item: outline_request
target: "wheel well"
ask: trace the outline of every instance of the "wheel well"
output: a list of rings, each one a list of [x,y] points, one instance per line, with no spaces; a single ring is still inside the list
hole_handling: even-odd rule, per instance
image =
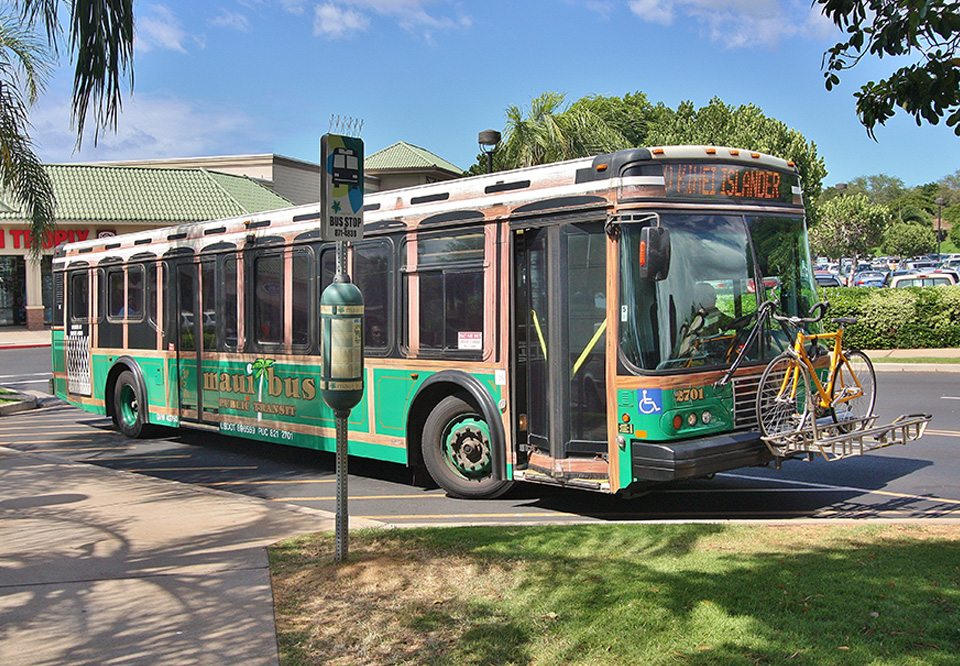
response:
[[[111,368],[106,381],[104,398],[105,402],[106,415],[112,419],[116,420],[115,414],[114,403],[115,384],[120,374],[125,371],[130,371],[135,373],[134,369],[124,362],[118,362]]]
[[[407,443],[408,467],[424,467],[421,444],[424,427],[430,413],[440,401],[449,396],[454,395],[466,401],[480,412],[479,408],[466,389],[454,383],[444,382],[438,382],[423,389],[416,397],[410,408],[407,423]]]

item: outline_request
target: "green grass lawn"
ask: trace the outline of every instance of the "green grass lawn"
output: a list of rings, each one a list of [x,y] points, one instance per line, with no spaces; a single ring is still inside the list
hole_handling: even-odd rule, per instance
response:
[[[960,653],[960,529],[949,526],[859,525],[734,526],[685,524],[509,528],[465,528],[375,531],[356,534],[351,541],[351,561],[335,567],[331,535],[314,535],[277,544],[270,553],[282,663],[388,664],[403,663],[450,664],[957,664]]]

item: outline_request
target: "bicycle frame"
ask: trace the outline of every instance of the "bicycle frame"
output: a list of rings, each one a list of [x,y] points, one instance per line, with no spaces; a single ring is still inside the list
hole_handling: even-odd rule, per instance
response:
[[[830,400],[835,388],[834,383],[840,374],[835,371],[840,363],[846,360],[842,347],[843,328],[831,333],[806,334],[799,329],[792,350],[792,354],[798,364],[802,363],[808,371],[818,395],[819,402],[818,406],[822,408],[829,408],[858,397],[862,396],[862,384],[851,368],[850,373],[859,390],[849,395],[841,395],[837,400]],[[830,354],[829,375],[826,385],[821,381],[811,360],[806,351],[806,343],[813,341],[833,339],[833,349]],[[779,394],[784,395],[789,385],[791,399],[795,398],[800,376],[799,364],[785,374]]]

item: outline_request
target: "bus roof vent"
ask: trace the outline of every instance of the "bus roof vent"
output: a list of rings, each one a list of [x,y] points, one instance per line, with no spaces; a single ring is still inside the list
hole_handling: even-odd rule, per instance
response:
[[[484,192],[488,194],[511,191],[529,188],[531,184],[531,180],[522,180],[520,181],[505,182],[501,181],[489,186],[485,187]]]
[[[442,192],[434,194],[426,195],[416,197],[412,197],[410,201],[411,206],[412,205],[448,200],[450,195],[449,192]]]

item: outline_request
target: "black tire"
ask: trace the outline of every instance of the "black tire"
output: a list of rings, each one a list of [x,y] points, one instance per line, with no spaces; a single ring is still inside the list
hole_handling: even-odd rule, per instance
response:
[[[799,363],[788,353],[783,353],[772,360],[765,369],[758,385],[756,401],[756,409],[759,428],[764,436],[771,437],[798,431],[808,422],[810,403],[809,396],[811,381],[806,367]],[[788,381],[787,390],[782,392],[787,374],[795,368],[799,369],[800,375],[796,382],[796,391],[792,387],[792,381]]]
[[[452,497],[465,498],[495,498],[505,493],[513,486],[513,482],[496,479],[492,472],[492,443],[487,425],[482,416],[474,406],[457,396],[449,396],[438,403],[425,422],[421,444],[424,463],[433,480]]]
[[[114,387],[113,410],[112,417],[118,429],[127,437],[136,439],[148,437],[152,431],[151,425],[147,422],[145,413],[142,407],[146,405],[145,398],[140,389],[133,372],[126,370],[119,375]]]
[[[832,377],[831,412],[835,422],[839,424],[852,419],[862,419],[873,415],[876,398],[876,376],[872,363],[865,353],[856,349],[851,349],[844,352],[845,359],[838,364]],[[849,389],[863,393],[858,397],[847,399],[839,404],[832,404],[838,396],[838,391]],[[864,424],[859,424],[849,429],[854,430],[862,428]]]

